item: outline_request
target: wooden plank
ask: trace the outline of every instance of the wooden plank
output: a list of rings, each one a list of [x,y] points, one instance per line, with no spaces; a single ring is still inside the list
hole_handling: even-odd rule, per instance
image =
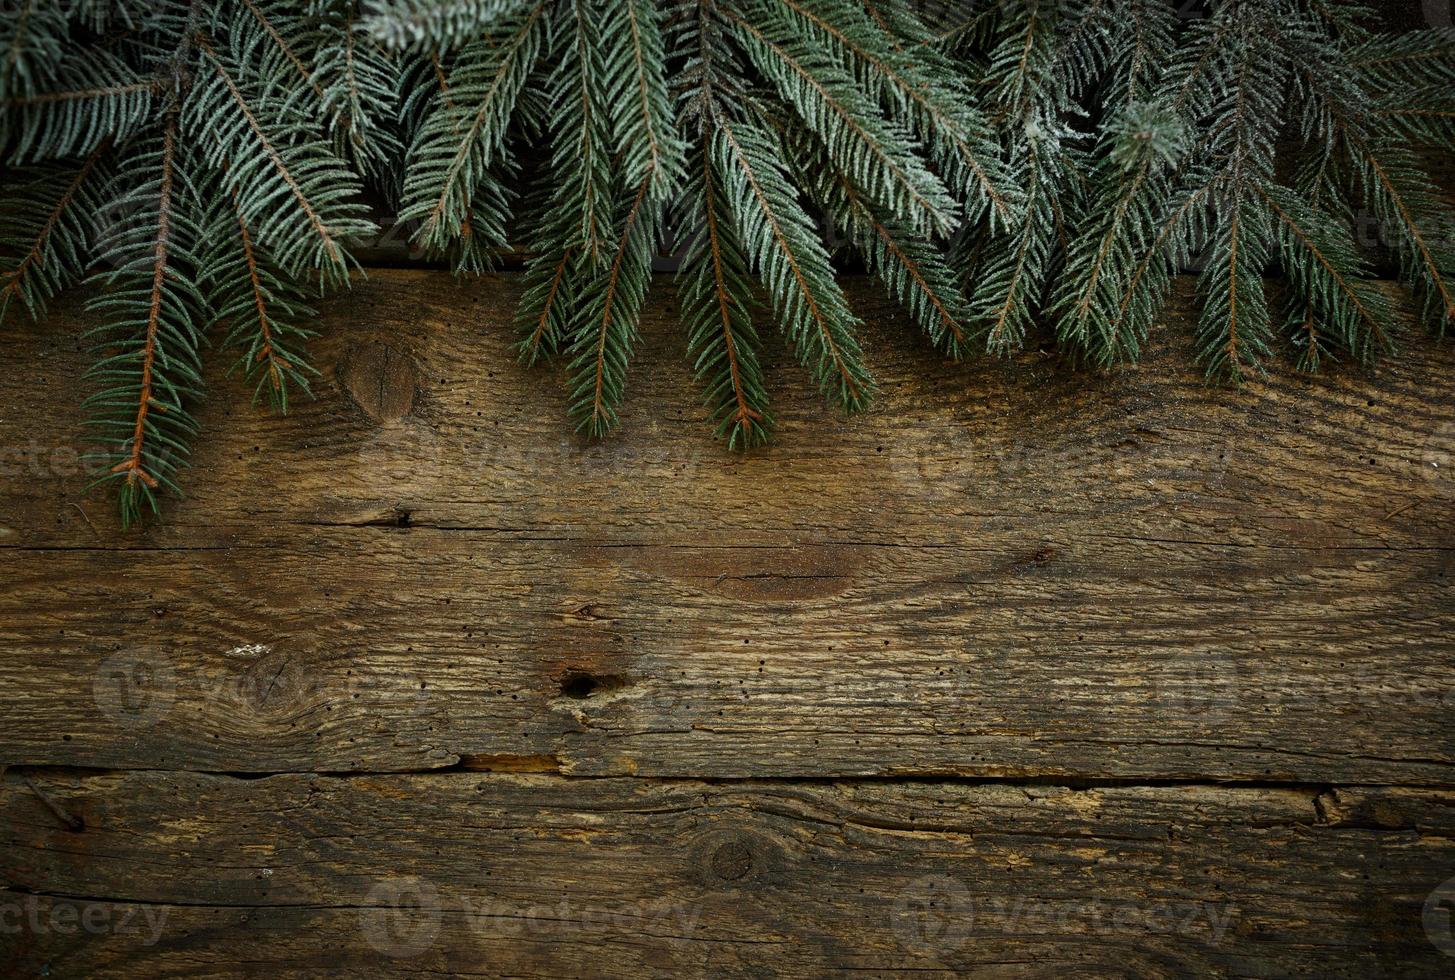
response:
[[[254,780],[196,774],[41,771],[0,781],[0,852],[9,888],[0,892],[0,923],[24,923],[0,938],[0,965],[57,976],[110,975],[372,974],[794,976],[856,971],[969,972],[1015,977],[1064,967],[1084,975],[1437,976],[1450,962],[1425,932],[1426,898],[1455,871],[1455,793],[1427,790],[1111,786],[1083,788],[935,783],[716,783],[517,775],[285,776]],[[66,830],[40,795],[85,824],[81,831]]]
[[[1455,412],[1448,352],[1414,328],[1375,375],[1342,369],[1310,380],[1276,363],[1269,378],[1239,389],[1206,385],[1188,362],[1185,294],[1141,366],[1107,375],[1078,371],[1043,353],[961,366],[940,364],[866,284],[853,289],[884,395],[874,412],[848,421],[830,417],[786,355],[768,358],[782,430],[775,446],[739,457],[714,444],[684,363],[670,295],[653,298],[620,437],[589,444],[570,434],[552,375],[515,366],[507,327],[519,280],[507,275],[458,284],[437,272],[372,271],[370,281],[329,305],[318,399],[281,421],[251,409],[235,385],[217,384],[185,500],[159,526],[125,536],[114,529],[110,501],[82,497],[76,402],[53,393],[74,388],[83,360],[73,311],[0,349],[0,366],[19,388],[0,421],[7,476],[0,491],[1,762],[245,772],[523,768],[586,775],[1112,777],[1450,785],[1455,479]]]

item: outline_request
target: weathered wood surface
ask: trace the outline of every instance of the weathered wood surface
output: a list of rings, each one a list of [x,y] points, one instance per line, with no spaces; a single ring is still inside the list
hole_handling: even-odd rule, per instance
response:
[[[739,457],[714,442],[684,362],[669,291],[652,301],[619,436],[594,445],[571,435],[557,378],[509,360],[513,276],[458,283],[438,273],[382,270],[327,308],[318,397],[281,420],[251,408],[239,386],[217,379],[187,494],[156,527],[120,534],[108,499],[86,496],[78,399],[55,398],[85,363],[74,306],[0,348],[0,366],[18,387],[0,414],[0,764],[13,766],[0,787],[0,911],[37,902],[169,911],[156,946],[29,928],[0,938],[0,962],[62,975],[400,969],[524,974],[798,975],[840,970],[984,969],[1000,973],[1436,974],[1451,964],[1422,927],[1423,902],[1455,869],[1448,845],[1455,759],[1455,400],[1451,350],[1412,328],[1380,370],[1300,377],[1284,363],[1242,390],[1207,385],[1189,362],[1184,295],[1141,366],[1099,376],[1033,351],[1012,361],[942,365],[867,284],[853,289],[883,395],[868,415],[834,418],[787,355],[770,353],[778,443]],[[414,957],[381,957],[361,927],[376,884],[419,874],[443,894],[438,939]],[[1065,903],[1100,897],[1133,915],[1162,901],[1229,902],[1240,910],[1224,942],[1143,928],[1100,934]],[[975,907],[927,950],[901,920],[931,886]],[[709,845],[742,840],[753,860],[740,879],[712,878]],[[627,921],[659,897],[699,912],[692,929]],[[571,896],[564,924],[503,927],[547,896]],[[581,928],[578,915],[626,908],[603,930]],[[1070,923],[1014,912],[1015,896]]]
[[[0,896],[45,924],[73,896],[104,895],[108,935],[39,930],[16,962],[70,975],[107,971],[184,977],[264,967],[269,975],[335,971],[371,976],[384,965],[419,974],[808,976],[880,970],[1142,976],[1363,976],[1438,971],[1449,963],[1422,932],[1424,898],[1455,866],[1455,792],[1421,790],[1176,787],[1068,788],[961,784],[793,784],[445,775],[333,777],[297,774],[250,781],[212,775],[141,772],[95,776],[48,771],[32,781],[86,826],[70,832],[13,775],[0,784],[0,849],[12,886]]]
[[[147,533],[117,534],[109,500],[82,497],[85,477],[73,471],[6,480],[0,634],[9,762],[217,771],[416,770],[524,756],[567,773],[689,776],[1029,775],[1449,784],[1455,752],[1451,721],[1455,469],[1438,467],[1455,449],[1450,353],[1415,331],[1373,379],[1348,371],[1310,380],[1283,370],[1241,391],[1207,386],[1186,360],[1186,334],[1172,329],[1143,366],[1103,378],[1032,353],[1010,364],[940,365],[867,288],[859,292],[884,397],[868,416],[833,419],[785,356],[773,368],[782,432],[776,447],[738,458],[710,439],[665,301],[653,307],[620,437],[590,445],[571,435],[551,376],[515,367],[507,355],[511,278],[458,286],[438,273],[379,272],[331,309],[322,364],[344,363],[357,399],[326,378],[319,398],[282,421],[250,409],[236,386],[219,386],[185,500]],[[35,364],[34,393],[5,414],[0,444],[75,453],[76,408],[47,390],[76,371],[78,342],[67,322],[4,349],[10,378]],[[149,667],[166,688],[138,714],[127,689]]]

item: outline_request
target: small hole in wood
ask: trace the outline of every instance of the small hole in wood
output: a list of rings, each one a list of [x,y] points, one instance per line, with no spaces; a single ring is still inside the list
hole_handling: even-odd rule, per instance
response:
[[[599,685],[597,678],[588,672],[580,671],[570,671],[562,679],[560,689],[562,695],[573,699],[582,700],[589,698],[597,689]]]

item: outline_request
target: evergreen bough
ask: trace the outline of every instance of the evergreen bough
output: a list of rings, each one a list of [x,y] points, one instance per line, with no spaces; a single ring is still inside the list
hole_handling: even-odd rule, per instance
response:
[[[1236,379],[1257,371],[1281,333],[1309,370],[1334,357],[1366,362],[1391,346],[1393,311],[1372,277],[1382,252],[1355,238],[1357,215],[1377,220],[1383,248],[1441,335],[1455,319],[1455,219],[1421,160],[1455,147],[1455,30],[1380,33],[1375,12],[1348,0],[965,0],[940,4],[893,0],[213,0],[10,0],[0,27],[0,324],[13,312],[39,319],[56,293],[86,278],[95,354],[88,411],[127,524],[173,489],[198,428],[190,412],[202,394],[202,359],[215,342],[259,397],[281,412],[315,373],[305,355],[314,298],[349,283],[380,206],[392,207],[423,252],[467,274],[524,251],[517,351],[527,363],[555,355],[569,366],[571,417],[593,437],[615,428],[654,261],[675,253],[686,348],[721,435],[735,449],[764,442],[774,425],[760,362],[763,325],[775,322],[830,403],[859,410],[875,392],[829,243],[874,274],[936,346],[951,357],[1016,350],[1043,323],[1072,357],[1099,366],[1135,360],[1179,272],[1198,271],[1198,357],[1212,375]],[[1271,304],[1263,277],[1274,272],[1287,283]]]

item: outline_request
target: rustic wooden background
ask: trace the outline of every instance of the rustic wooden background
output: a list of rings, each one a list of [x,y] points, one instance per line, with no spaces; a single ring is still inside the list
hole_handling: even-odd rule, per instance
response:
[[[461,284],[438,272],[380,270],[327,308],[318,396],[281,420],[251,408],[241,386],[216,378],[186,498],[146,531],[120,533],[109,497],[85,494],[77,377],[85,361],[75,305],[1,345],[0,536],[0,974],[87,975],[369,974],[804,976],[836,972],[1289,976],[1450,975],[1455,865],[1455,524],[1453,353],[1413,327],[1376,374],[1343,368],[1309,379],[1280,364],[1243,390],[1207,385],[1189,364],[1188,297],[1181,295],[1143,365],[1107,376],[1074,370],[1048,354],[943,365],[867,283],[852,288],[884,395],[867,416],[834,418],[786,355],[769,357],[781,431],[774,447],[736,457],[711,440],[664,287],[652,301],[619,437],[591,445],[571,435],[555,377],[513,365],[505,328],[519,285],[509,274]]]

